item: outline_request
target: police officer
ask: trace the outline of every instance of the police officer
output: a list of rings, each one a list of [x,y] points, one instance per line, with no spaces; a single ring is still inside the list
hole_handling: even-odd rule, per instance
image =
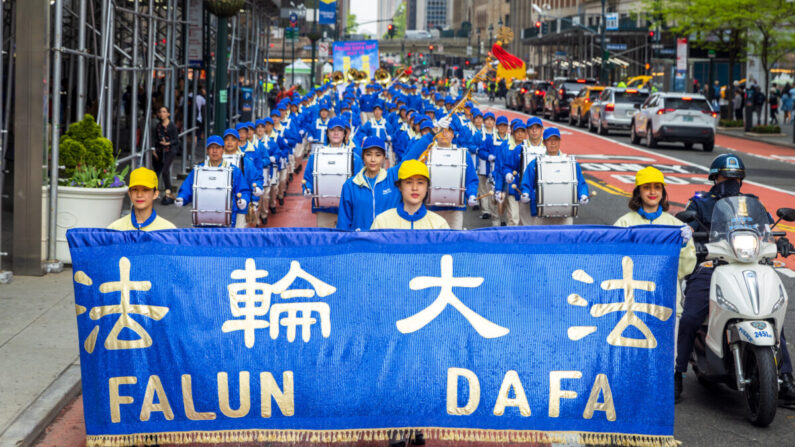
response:
[[[680,402],[683,388],[682,377],[687,369],[697,331],[708,315],[709,305],[710,283],[714,268],[698,265],[694,271],[688,278],[685,289],[685,297],[682,315],[679,323],[675,369],[675,402]],[[745,174],[744,162],[735,154],[723,154],[716,157],[711,164],[708,178],[715,183],[708,193],[697,193],[689,202],[685,210],[697,212],[697,220],[690,224],[696,231],[710,232],[711,227],[711,219],[714,207],[719,200],[726,197],[743,196],[755,197],[740,191]],[[790,404],[795,402],[795,383],[791,361],[783,331],[781,337],[781,347],[782,359],[780,371],[782,382],[779,393],[779,400]],[[777,245],[790,245],[786,238],[779,238]],[[704,260],[701,254],[699,262]]]

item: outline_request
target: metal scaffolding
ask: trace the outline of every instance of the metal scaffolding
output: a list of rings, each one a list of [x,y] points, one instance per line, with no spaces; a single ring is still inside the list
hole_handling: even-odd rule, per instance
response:
[[[203,0],[55,0],[49,2],[50,32],[50,87],[48,127],[42,129],[50,147],[50,158],[45,157],[45,182],[50,185],[48,260],[55,259],[59,139],[69,124],[78,121],[86,114],[93,115],[101,127],[103,135],[112,141],[117,163],[133,167],[151,166],[152,134],[157,122],[155,115],[160,106],[167,106],[181,138],[181,156],[173,174],[184,174],[204,156],[198,134],[206,135],[214,120],[212,91],[215,54],[222,50],[230,54],[228,69],[229,126],[244,117],[260,116],[265,113],[267,101],[262,86],[266,79],[270,27],[279,14],[280,0],[247,0],[243,9],[229,21],[229,48],[215,48],[216,17],[204,10]],[[18,2],[28,0],[0,0],[2,51],[0,62],[0,155],[0,206],[4,200],[3,189],[7,152],[12,152],[9,117],[13,116],[12,88],[14,81],[15,10]],[[207,107],[202,112],[203,122],[198,123],[193,102],[203,87]],[[240,94],[250,88],[252,109],[241,116]],[[0,283],[2,279],[3,246],[0,239]],[[4,224],[0,213],[0,231]]]

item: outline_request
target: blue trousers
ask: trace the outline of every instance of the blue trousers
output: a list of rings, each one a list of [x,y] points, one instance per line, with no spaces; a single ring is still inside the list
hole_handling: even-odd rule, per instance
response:
[[[710,283],[714,268],[709,268],[698,266],[688,279],[685,290],[685,298],[682,315],[679,322],[675,368],[675,372],[686,372],[691,355],[696,334],[708,315]],[[785,374],[792,374],[793,370],[790,355],[786,346],[785,336],[782,330],[781,339],[781,347],[782,359],[780,373]]]

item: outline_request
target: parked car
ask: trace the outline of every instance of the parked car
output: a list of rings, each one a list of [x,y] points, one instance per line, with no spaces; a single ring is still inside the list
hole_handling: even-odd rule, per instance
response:
[[[555,121],[568,116],[570,109],[570,103],[579,93],[584,87],[597,84],[595,79],[557,79],[547,90],[544,100],[544,117],[549,116],[551,120]]]
[[[524,112],[536,115],[539,111],[543,112],[544,103],[544,99],[547,90],[551,84],[549,81],[539,80],[533,82],[530,89],[525,93]]]
[[[506,108],[516,110],[524,110],[525,93],[532,87],[532,81],[514,81],[512,84],[506,96]]]
[[[604,89],[598,99],[592,105],[589,113],[588,130],[592,132],[596,131],[601,135],[607,135],[609,131],[619,129],[624,130],[628,130],[632,121],[633,116],[637,110],[635,106],[643,103],[649,96],[648,90],[642,90],[627,88],[621,88],[609,87]]]
[[[651,148],[656,147],[658,142],[663,141],[683,142],[686,149],[692,148],[694,143],[701,143],[704,151],[710,152],[714,149],[715,133],[718,120],[718,112],[713,110],[706,98],[702,95],[682,93],[653,93],[643,103],[637,105],[638,109],[633,116],[630,128],[630,139],[635,144],[639,143],[641,138],[645,138],[646,145]]]
[[[601,93],[606,88],[603,86],[589,86],[580,90],[580,91],[575,99],[571,102],[568,123],[570,125],[575,125],[579,127],[584,127],[590,118],[588,114],[590,108],[594,101],[596,101]]]

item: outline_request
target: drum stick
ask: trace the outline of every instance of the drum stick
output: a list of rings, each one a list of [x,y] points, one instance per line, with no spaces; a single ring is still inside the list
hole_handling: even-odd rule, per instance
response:
[[[488,192],[476,197],[476,201],[477,199],[478,201],[486,197],[491,196],[494,194],[494,191],[490,191]]]
[[[512,189],[516,190],[516,191],[521,193],[520,187],[519,189],[516,184],[513,184],[511,185]]]
[[[597,195],[597,191],[595,190],[590,193],[590,194],[592,197]]]

